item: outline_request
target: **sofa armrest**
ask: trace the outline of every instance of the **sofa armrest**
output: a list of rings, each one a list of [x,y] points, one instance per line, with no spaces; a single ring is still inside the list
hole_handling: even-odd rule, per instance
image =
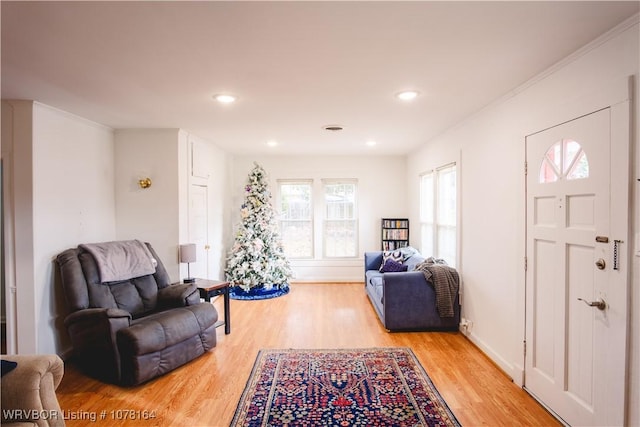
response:
[[[374,270],[378,271],[382,263],[383,253],[382,251],[371,251],[364,253],[364,267],[365,271],[370,270]]]
[[[200,303],[199,291],[194,283],[176,283],[178,284],[173,284],[159,290],[158,295],[158,306],[161,308],[181,307],[193,305]]]
[[[416,324],[420,324],[425,317],[438,317],[435,305],[436,298],[434,288],[426,280],[423,273],[418,271],[413,271],[409,272],[395,272],[383,274],[383,292],[386,327],[391,330],[396,329],[404,329]]]
[[[21,422],[32,422],[39,426],[65,426],[64,418],[55,393],[62,379],[64,371],[64,364],[58,355],[14,355],[6,356],[2,355],[2,359],[17,362],[16,368],[2,377],[1,386],[2,423]]]

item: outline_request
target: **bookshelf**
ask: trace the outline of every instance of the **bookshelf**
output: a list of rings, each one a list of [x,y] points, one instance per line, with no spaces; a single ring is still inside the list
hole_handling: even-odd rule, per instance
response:
[[[394,250],[399,248],[409,246],[409,220],[406,218],[382,218],[381,223],[381,232],[382,250],[385,251]]]

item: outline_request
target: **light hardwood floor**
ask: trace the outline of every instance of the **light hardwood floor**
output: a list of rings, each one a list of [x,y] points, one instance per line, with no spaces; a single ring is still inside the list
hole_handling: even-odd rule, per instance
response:
[[[463,426],[556,426],[561,425],[535,401],[512,381],[460,333],[431,333],[427,332],[389,333],[381,325],[365,294],[362,283],[340,284],[292,284],[289,295],[275,299],[259,301],[231,301],[232,326],[231,335],[224,335],[223,327],[218,329],[218,343],[215,349],[192,362],[162,377],[138,387],[124,388],[99,382],[81,374],[70,364],[65,365],[66,372],[57,394],[69,426],[94,425],[116,426],[123,425],[150,426],[228,426],[260,348],[359,348],[401,346],[411,348],[455,415]],[[129,409],[136,418],[147,413],[156,417],[151,419],[119,420],[129,415]],[[215,303],[222,318],[222,301],[220,297]],[[88,418],[97,417],[95,423]]]

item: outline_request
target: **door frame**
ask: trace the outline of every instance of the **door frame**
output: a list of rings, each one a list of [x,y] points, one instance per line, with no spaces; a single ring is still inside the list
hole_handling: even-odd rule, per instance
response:
[[[523,196],[521,200],[522,259],[526,261],[522,273],[522,286],[518,288],[518,312],[522,313],[520,320],[522,351],[520,360],[514,364],[514,382],[524,388],[526,381],[525,363],[526,351],[526,328],[527,314],[526,310],[527,282],[526,277],[527,227],[526,137],[603,109],[609,108],[611,113],[611,166],[611,182],[627,182],[626,190],[611,193],[610,210],[616,209],[616,216],[611,218],[610,235],[625,242],[619,247],[620,272],[616,279],[620,286],[625,286],[628,296],[632,279],[632,251],[633,243],[631,219],[633,182],[631,173],[633,169],[632,142],[633,111],[634,77],[630,76],[612,82],[558,106],[555,110],[545,113],[544,120],[540,120],[538,126],[532,125],[529,130],[522,139],[522,156],[526,171],[522,175]],[[624,402],[624,414],[607,413],[607,418],[614,425],[624,425],[627,420],[629,403],[628,398],[629,381],[628,375],[630,356],[629,335],[631,326],[629,313],[630,303],[628,298],[624,301],[616,300],[610,301],[618,306],[623,307],[623,311],[614,314],[623,317],[627,327],[625,332],[613,331],[624,335],[615,338],[626,343],[623,365],[618,367],[624,380],[623,395],[613,397]],[[606,351],[614,351],[610,347]],[[618,167],[624,164],[628,167]],[[609,353],[604,356],[609,358]]]
[[[189,189],[189,201],[188,224],[188,240],[196,244],[203,243],[201,247],[197,247],[196,253],[197,253],[196,262],[199,266],[201,275],[196,277],[208,279],[211,279],[210,274],[211,271],[209,251],[210,237],[209,225],[210,205],[210,199],[209,188],[207,184],[191,182]],[[195,228],[194,219],[194,211],[192,203],[193,201],[195,191],[203,191],[205,212],[204,211],[205,223],[205,242],[197,242],[194,235]],[[198,268],[195,268],[196,274],[198,273]]]

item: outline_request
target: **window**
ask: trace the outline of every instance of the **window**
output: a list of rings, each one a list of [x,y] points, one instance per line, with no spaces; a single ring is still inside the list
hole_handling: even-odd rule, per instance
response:
[[[324,204],[325,208],[323,234],[324,244],[324,257],[353,257],[357,256],[358,237],[357,228],[356,193],[356,181],[335,181],[323,180],[324,194]]]
[[[420,213],[421,235],[421,250],[424,255],[444,259],[450,266],[455,267],[457,260],[457,173],[455,163],[424,173],[420,178]]]
[[[278,201],[280,209],[280,233],[285,253],[289,258],[319,258],[321,252],[323,258],[333,258],[354,257],[358,256],[357,186],[357,180],[333,179],[309,180],[278,180]],[[316,214],[314,219],[314,209]]]
[[[282,181],[278,183],[279,188],[281,217],[280,224],[280,231],[285,254],[289,257],[296,258],[308,258],[313,257],[312,181],[306,181],[291,182]]]
[[[563,178],[570,180],[587,178],[589,175],[589,163],[586,154],[579,143],[570,139],[564,139],[557,142],[550,147],[546,153],[540,167],[539,178],[539,183],[548,183],[555,182]]]

